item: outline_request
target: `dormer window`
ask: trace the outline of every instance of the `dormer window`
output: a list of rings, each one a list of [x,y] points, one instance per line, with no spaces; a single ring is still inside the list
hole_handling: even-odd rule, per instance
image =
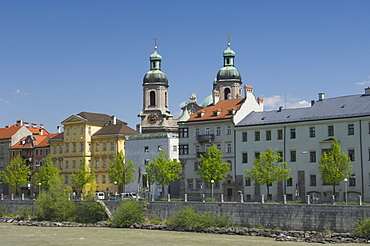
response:
[[[202,113],[197,113],[197,118],[198,118],[202,117]]]

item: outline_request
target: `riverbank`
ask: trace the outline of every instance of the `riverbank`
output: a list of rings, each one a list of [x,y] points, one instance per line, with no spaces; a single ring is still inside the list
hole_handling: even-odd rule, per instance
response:
[[[360,237],[347,233],[327,233],[312,231],[292,231],[276,230],[252,228],[241,227],[221,228],[213,227],[201,229],[199,228],[171,227],[164,224],[138,223],[135,223],[129,228],[134,229],[157,230],[167,231],[190,232],[214,234],[234,235],[253,236],[266,237],[273,238],[277,241],[304,242],[311,243],[329,243],[333,244],[342,243],[370,243],[370,237]],[[18,218],[2,217],[0,219],[0,223],[6,223],[21,226],[50,227],[110,227],[110,223],[106,221],[101,221],[94,224],[86,224],[71,222],[62,222],[40,221]]]

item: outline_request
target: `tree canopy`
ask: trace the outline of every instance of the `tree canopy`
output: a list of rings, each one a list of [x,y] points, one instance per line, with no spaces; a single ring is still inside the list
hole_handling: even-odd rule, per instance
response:
[[[30,168],[26,165],[26,161],[22,159],[20,155],[17,155],[16,157],[11,160],[9,165],[2,171],[0,171],[0,175],[2,178],[2,183],[7,183],[15,188],[16,188],[17,193],[18,195],[18,190],[22,184],[23,185],[24,185],[29,183],[28,179],[31,172]]]
[[[108,170],[109,180],[113,182],[117,182],[117,185],[123,187],[123,191],[125,185],[129,184],[135,180],[135,175],[136,169],[133,164],[131,160],[129,161],[125,161],[125,157],[122,150],[118,153],[118,154],[116,158],[114,160],[110,165]]]
[[[321,180],[333,186],[333,196],[335,193],[335,186],[339,184],[339,182],[352,175],[348,172],[353,168],[350,164],[350,159],[345,153],[341,153],[341,148],[337,139],[335,138],[332,143],[330,149],[327,153],[323,152],[321,159],[320,159],[318,168],[321,175]]]
[[[273,149],[269,147],[265,152],[260,153],[259,157],[254,159],[254,163],[250,170],[245,170],[247,176],[249,177],[257,183],[262,185],[266,185],[267,189],[267,195],[269,195],[269,185],[281,181],[285,180],[290,178],[289,174],[291,171],[291,169],[287,169],[287,162],[281,162],[282,158],[278,153],[278,149]]]
[[[180,175],[182,171],[182,167],[180,162],[175,159],[171,160],[168,154],[162,149],[156,156],[154,160],[146,166],[146,171],[148,175],[150,184],[156,183],[163,186],[166,185],[170,185],[171,182],[175,180],[180,178]]]
[[[211,180],[213,180],[215,184],[219,184],[220,183],[222,179],[226,178],[228,173],[230,170],[230,163],[222,161],[223,156],[221,150],[217,149],[216,145],[212,145],[207,151],[204,155],[201,155],[201,161],[198,167],[197,174],[198,175],[202,178],[203,182],[208,184],[212,184]]]
[[[44,189],[49,189],[51,186],[51,181],[53,178],[51,177],[55,177],[58,179],[62,180],[62,178],[60,174],[60,169],[54,166],[51,160],[49,154],[46,158],[45,163],[45,165],[41,166],[38,171],[38,172],[35,173],[35,184],[41,183],[41,187]]]
[[[86,163],[86,159],[84,156],[80,165],[78,169],[72,174],[72,178],[73,182],[77,187],[82,189],[82,193],[86,196],[92,196],[95,191],[96,183],[94,170]]]

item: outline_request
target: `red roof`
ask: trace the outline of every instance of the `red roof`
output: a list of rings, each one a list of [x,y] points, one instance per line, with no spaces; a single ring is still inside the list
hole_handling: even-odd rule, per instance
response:
[[[6,128],[0,128],[0,139],[8,139],[12,137],[22,126],[18,126],[15,124]]]

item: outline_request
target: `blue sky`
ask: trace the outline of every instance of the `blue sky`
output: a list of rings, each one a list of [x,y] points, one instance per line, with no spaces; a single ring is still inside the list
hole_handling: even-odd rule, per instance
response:
[[[12,1],[0,0],[0,127],[14,123],[19,119],[33,123],[43,123],[49,132],[56,132],[56,126],[69,116],[84,111],[115,115],[133,128],[141,121],[137,116],[142,108],[142,80],[149,67],[149,56],[153,51],[154,37],[158,37],[158,53],[162,55],[162,70],[169,79],[169,108],[174,116],[179,116],[181,104],[189,100],[190,93],[196,93],[199,104],[211,92],[213,79],[223,64],[222,52],[227,48],[227,33],[231,34],[231,48],[236,52],[235,65],[241,73],[244,85],[253,85],[255,96],[265,98],[265,109],[274,109],[282,105],[288,107],[306,106],[312,100],[318,98],[317,93],[324,92],[325,98],[363,93],[370,84],[370,1],[353,0],[349,1],[293,1],[275,0],[251,1],[247,0],[235,1],[202,0],[194,1],[98,1],[91,0],[74,1]]]

